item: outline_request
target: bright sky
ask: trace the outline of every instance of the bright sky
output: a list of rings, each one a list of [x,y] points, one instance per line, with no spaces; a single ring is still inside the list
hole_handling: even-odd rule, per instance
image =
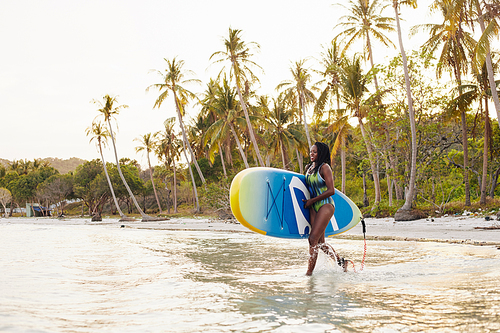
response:
[[[148,163],[142,153],[136,154],[135,148],[138,144],[134,139],[144,134],[161,130],[165,119],[176,115],[173,100],[166,101],[160,109],[152,109],[159,92],[145,90],[149,85],[160,82],[160,76],[149,71],[165,69],[164,58],[170,59],[176,56],[185,62],[185,68],[195,72],[194,76],[203,82],[201,86],[189,85],[190,90],[201,93],[210,77],[216,75],[221,68],[219,64],[209,67],[211,54],[223,50],[223,38],[227,37],[229,27],[242,30],[244,41],[260,43],[261,50],[253,59],[264,69],[264,74],[260,74],[261,86],[257,93],[272,95],[277,84],[289,78],[289,68],[293,62],[308,57],[319,57],[323,47],[340,31],[332,29],[345,11],[330,0],[256,0],[252,1],[230,0],[176,0],[114,0],[1,0],[0,5],[0,39],[2,46],[0,57],[0,158],[11,160],[56,157],[65,159],[75,157],[90,160],[100,156],[85,134],[85,129],[91,125],[99,107],[90,102],[107,94],[118,95],[118,103],[130,106],[118,116],[117,148],[119,156],[136,159],[144,166]],[[407,35],[409,26],[430,21],[427,1],[420,1],[418,10],[403,9],[403,35]],[[386,54],[396,55],[398,51],[379,48],[374,58],[376,62],[382,62]],[[417,48],[422,42],[421,38],[404,38],[405,49]],[[105,156],[108,161],[113,161],[112,150],[106,149]],[[194,105],[188,111],[193,116],[197,114],[199,107]],[[390,6],[384,14],[393,17],[393,10]],[[305,64],[317,68],[316,62],[312,59]],[[391,38],[397,46],[397,35]]]

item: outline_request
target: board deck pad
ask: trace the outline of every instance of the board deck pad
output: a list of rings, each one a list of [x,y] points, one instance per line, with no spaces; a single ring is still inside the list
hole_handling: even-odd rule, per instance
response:
[[[310,216],[309,209],[305,209],[303,199],[309,199],[310,195],[305,182],[305,176],[294,172],[272,168],[257,167],[243,170],[233,179],[230,190],[230,199],[232,212],[240,223],[253,231],[266,235],[283,238],[308,238],[311,227],[309,221]],[[354,227],[361,219],[362,214],[357,206],[346,196],[336,189],[333,198],[335,205],[335,212],[325,231],[325,236],[327,237],[342,233]]]

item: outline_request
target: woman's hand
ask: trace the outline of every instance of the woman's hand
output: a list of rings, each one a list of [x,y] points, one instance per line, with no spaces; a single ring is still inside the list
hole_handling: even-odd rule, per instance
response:
[[[312,199],[306,200],[307,199],[302,199],[302,200],[304,203],[304,208],[306,209],[310,208],[313,204],[314,203]]]

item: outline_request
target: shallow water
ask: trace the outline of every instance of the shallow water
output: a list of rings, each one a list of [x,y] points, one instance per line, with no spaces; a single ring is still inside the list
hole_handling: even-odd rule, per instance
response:
[[[440,332],[498,332],[500,328],[500,251],[491,247],[478,247],[437,243],[369,241],[365,269],[362,273],[344,272],[321,254],[313,277],[306,277],[307,241],[275,239],[257,234],[241,233],[141,230],[108,225],[73,225],[9,223],[2,219],[0,226],[0,331],[13,332],[186,332],[401,332],[433,331]],[[359,268],[363,247],[362,241],[329,240],[341,255],[354,260]]]

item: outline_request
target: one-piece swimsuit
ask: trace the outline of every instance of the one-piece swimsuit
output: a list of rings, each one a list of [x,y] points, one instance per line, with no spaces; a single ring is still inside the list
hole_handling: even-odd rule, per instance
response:
[[[306,173],[306,183],[309,189],[312,198],[319,196],[327,190],[326,182],[320,175],[319,171],[324,163],[318,168],[318,171],[312,174],[309,173],[309,169]],[[326,204],[332,204],[335,208],[335,205],[332,197],[331,196],[319,201],[315,202],[312,206],[317,213],[321,207]]]

